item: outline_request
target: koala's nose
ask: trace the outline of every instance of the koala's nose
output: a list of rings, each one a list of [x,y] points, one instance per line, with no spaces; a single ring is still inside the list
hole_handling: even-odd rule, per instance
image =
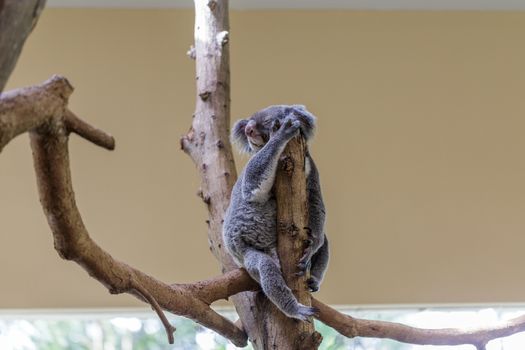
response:
[[[257,135],[256,128],[256,123],[252,120],[246,125],[245,130],[246,135],[252,137]]]

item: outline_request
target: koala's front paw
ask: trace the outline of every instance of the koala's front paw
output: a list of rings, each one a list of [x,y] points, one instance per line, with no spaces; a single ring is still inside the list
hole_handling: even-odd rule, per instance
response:
[[[278,120],[274,121],[272,127],[272,135],[281,136],[287,140],[291,139],[299,134],[300,125],[300,121],[293,116],[287,116],[282,123]]]
[[[279,119],[275,119],[272,123],[270,130],[270,138],[274,138],[273,137],[279,130],[281,126],[281,123]]]

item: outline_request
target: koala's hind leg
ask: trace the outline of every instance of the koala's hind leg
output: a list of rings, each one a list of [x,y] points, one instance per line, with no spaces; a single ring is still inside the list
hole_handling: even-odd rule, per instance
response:
[[[293,294],[291,290],[286,284],[282,275],[279,267],[270,255],[255,249],[249,249],[244,256],[244,266],[250,275],[259,282],[264,293],[281,311],[289,317],[307,321],[309,317],[314,315],[317,311],[314,307],[309,307],[299,303]]]
[[[328,265],[329,255],[329,247],[327,239],[325,235],[323,244],[313,256],[311,260],[310,277],[307,281],[310,291],[314,292],[318,291]]]

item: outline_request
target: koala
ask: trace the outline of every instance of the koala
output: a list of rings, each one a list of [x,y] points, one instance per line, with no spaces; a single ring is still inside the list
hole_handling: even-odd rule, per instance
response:
[[[299,303],[285,282],[281,271],[276,249],[277,234],[276,219],[276,201],[272,190],[279,158],[289,140],[301,133],[307,141],[312,138],[315,127],[315,117],[301,105],[274,105],[258,111],[250,117],[236,122],[232,131],[232,140],[241,150],[252,156],[232,189],[231,201],[226,213],[223,228],[223,236],[225,245],[237,264],[245,268],[252,278],[258,281],[265,295],[287,316],[304,321],[316,313],[316,309]],[[309,267],[311,275],[307,282],[311,291],[318,290],[328,263],[328,242],[324,233],[325,209],[321,193],[318,171],[308,150],[305,161],[309,207],[308,245],[298,263],[299,274],[304,274]]]

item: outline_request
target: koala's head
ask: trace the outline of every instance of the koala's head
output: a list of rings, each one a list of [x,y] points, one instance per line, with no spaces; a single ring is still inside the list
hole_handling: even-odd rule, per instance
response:
[[[315,128],[315,116],[308,111],[304,105],[272,105],[255,113],[247,119],[241,119],[234,124],[231,134],[232,141],[238,146],[241,151],[249,153],[254,153],[261,149],[266,144],[270,138],[270,134],[273,121],[277,119],[283,121],[287,116],[291,115],[296,116],[301,123],[301,132],[308,141],[313,135]]]

